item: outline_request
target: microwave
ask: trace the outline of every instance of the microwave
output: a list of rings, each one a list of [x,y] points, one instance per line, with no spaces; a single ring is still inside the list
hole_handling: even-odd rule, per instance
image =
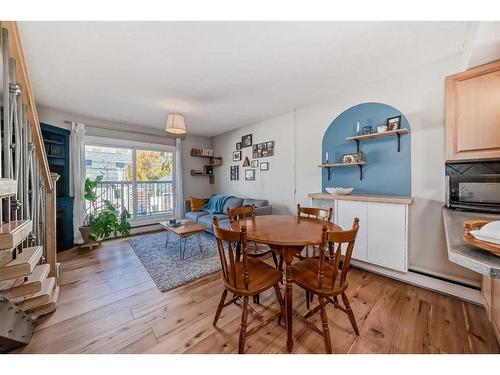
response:
[[[446,207],[459,210],[474,211],[492,213],[500,213],[500,174],[469,174],[465,175],[446,175]]]

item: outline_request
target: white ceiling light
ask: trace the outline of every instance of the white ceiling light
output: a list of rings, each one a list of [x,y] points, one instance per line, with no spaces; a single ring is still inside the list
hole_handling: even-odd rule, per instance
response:
[[[177,135],[181,135],[186,134],[186,130],[185,119],[183,115],[177,114],[169,114],[167,120],[165,128],[165,131],[172,134]]]

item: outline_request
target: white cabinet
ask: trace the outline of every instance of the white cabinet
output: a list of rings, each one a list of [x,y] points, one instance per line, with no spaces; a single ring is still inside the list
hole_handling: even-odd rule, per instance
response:
[[[360,221],[360,227],[357,235],[352,258],[366,261],[368,259],[367,246],[367,204],[364,202],[340,201],[336,201],[336,207],[334,217],[334,222],[342,228],[346,230],[352,228],[353,221],[355,217],[358,217]]]
[[[407,272],[407,240],[408,236],[407,229],[407,205],[401,204],[365,202],[341,200],[335,200],[335,210],[334,221],[344,229],[350,228],[355,217],[360,218],[360,226],[353,254],[353,258],[400,271]]]
[[[369,262],[377,264],[401,271],[407,271],[407,253],[406,248],[407,236],[406,213],[406,205],[377,203],[367,203],[368,219],[367,218],[368,230],[367,253]]]

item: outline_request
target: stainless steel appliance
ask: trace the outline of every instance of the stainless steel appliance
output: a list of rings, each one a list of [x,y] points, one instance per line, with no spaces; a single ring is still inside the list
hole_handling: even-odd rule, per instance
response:
[[[446,207],[461,210],[485,212],[496,213],[500,213],[500,162],[477,162],[473,163],[446,163]]]

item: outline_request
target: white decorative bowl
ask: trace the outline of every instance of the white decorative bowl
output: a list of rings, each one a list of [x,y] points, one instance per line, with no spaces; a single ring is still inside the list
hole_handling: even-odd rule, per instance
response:
[[[353,188],[332,187],[331,187],[329,188],[325,188],[325,189],[329,194],[336,195],[348,195],[352,193],[353,189]]]

